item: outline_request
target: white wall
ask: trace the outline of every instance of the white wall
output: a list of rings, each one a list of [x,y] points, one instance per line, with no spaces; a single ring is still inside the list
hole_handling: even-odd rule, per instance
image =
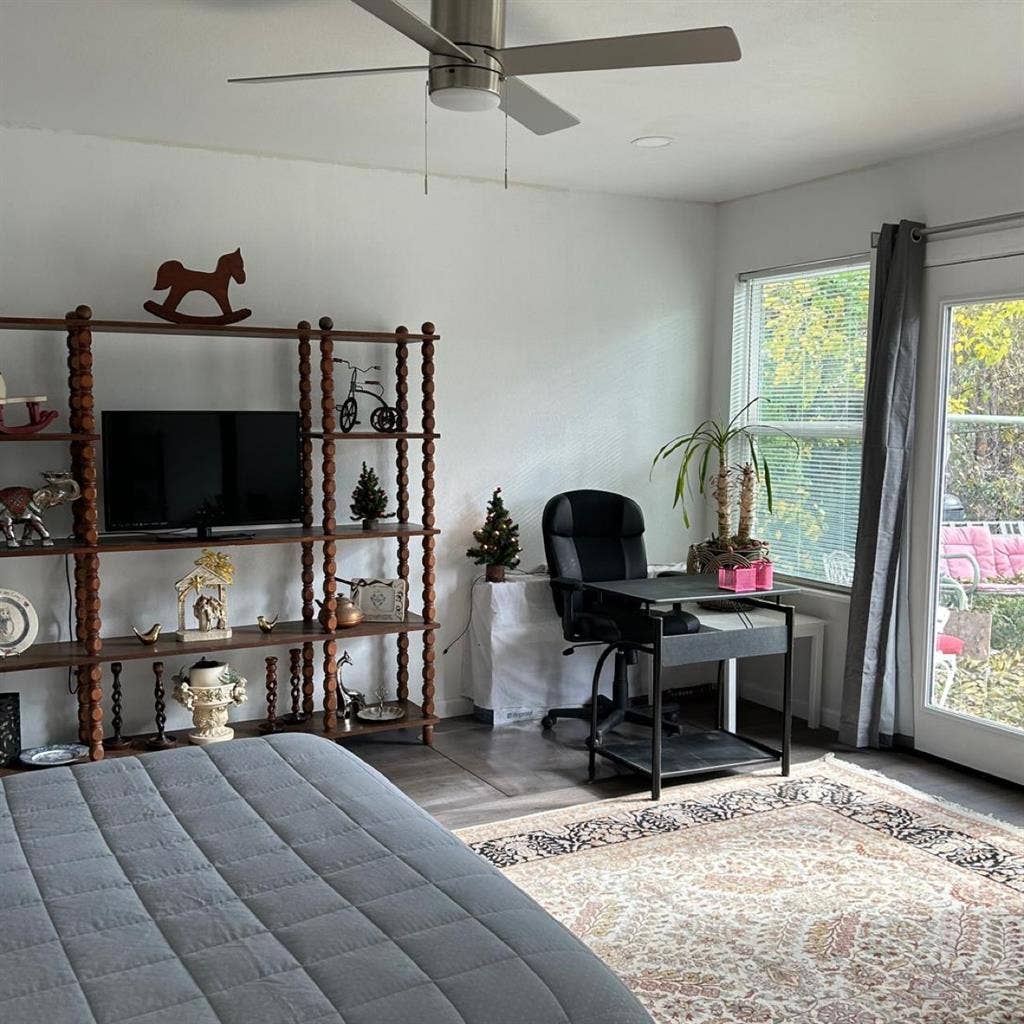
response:
[[[733,291],[738,273],[867,252],[871,235],[885,220],[914,219],[935,225],[1024,210],[1024,131],[1017,131],[882,165],[726,203],[718,207],[713,392],[718,414],[728,408]],[[827,619],[823,723],[834,728],[838,727],[849,602],[835,595],[807,593],[796,602],[802,610]],[[994,235],[929,243],[929,259],[941,252],[943,260],[983,251],[1001,251]],[[746,692],[767,704],[776,702],[777,687],[751,681]],[[798,682],[794,705],[798,714],[803,712],[805,697]]]
[[[707,413],[716,210],[704,205],[563,192],[434,178],[427,198],[416,175],[21,130],[0,130],[0,309],[4,314],[56,316],[84,301],[104,318],[142,318],[158,264],[171,257],[201,268],[240,245],[249,278],[234,300],[254,309],[253,323],[287,325],[328,314],[341,326],[381,330],[433,320],[444,337],[437,347],[438,491],[440,648],[454,638],[463,626],[473,567],[463,555],[492,487],[499,483],[522,528],[525,566],[543,561],[539,522],[544,500],[559,489],[602,486],[634,495],[645,509],[651,560],[681,560],[689,541],[671,508],[669,474],[648,483],[649,459],[663,439]],[[290,343],[103,335],[95,340],[97,408],[294,408],[295,357]],[[174,621],[172,582],[191,562],[187,552],[104,557],[101,619],[108,634]],[[231,608],[234,622],[252,622],[259,611],[298,616],[297,549],[232,549],[239,570]],[[0,362],[13,393],[47,391],[62,409],[66,374],[62,336],[5,333],[0,336]],[[76,713],[62,673],[5,674],[0,687],[22,693],[23,741],[29,744],[72,737]],[[41,612],[40,642],[67,636],[63,563],[55,557],[0,561],[0,585],[25,592]],[[0,485],[30,482],[37,470],[65,464],[62,446],[6,445],[0,455]],[[145,662],[126,667],[127,730],[142,731],[151,717],[151,679]],[[338,445],[339,496],[346,498],[363,456],[389,470],[394,448]],[[438,661],[438,709],[444,714],[462,712],[459,652]],[[339,574],[386,572],[393,562],[373,554],[380,546],[340,546]],[[354,686],[371,686],[379,652],[365,639],[352,641]],[[253,698],[261,695],[262,657],[240,654],[232,659],[254,683]],[[58,536],[70,526],[64,509],[50,515]],[[186,715],[174,705],[170,725],[180,728]]]

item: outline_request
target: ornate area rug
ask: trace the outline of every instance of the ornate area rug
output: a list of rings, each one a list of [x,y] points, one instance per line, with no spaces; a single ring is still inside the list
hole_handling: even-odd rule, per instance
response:
[[[458,834],[588,944],[638,995],[658,1023],[761,1024],[1020,1024],[1024,1021],[1024,832],[971,814],[830,757],[797,767],[789,780],[770,774],[738,776],[668,790],[661,801],[613,800],[462,830]]]

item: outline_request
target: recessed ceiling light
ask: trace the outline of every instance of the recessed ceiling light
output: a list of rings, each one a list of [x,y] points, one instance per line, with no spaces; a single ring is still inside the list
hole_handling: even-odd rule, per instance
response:
[[[640,148],[661,148],[669,146],[675,141],[673,138],[665,136],[645,136],[636,138],[631,140],[631,144]]]

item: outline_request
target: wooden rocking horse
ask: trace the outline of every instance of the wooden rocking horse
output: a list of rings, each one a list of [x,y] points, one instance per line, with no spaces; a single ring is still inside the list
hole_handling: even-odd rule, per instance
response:
[[[154,315],[173,323],[199,325],[224,326],[236,323],[252,315],[249,309],[233,310],[228,297],[228,289],[231,279],[242,285],[245,281],[245,271],[240,249],[221,256],[213,272],[194,271],[184,267],[179,261],[167,261],[158,268],[154,291],[171,290],[162,305],[148,299],[144,304],[144,309]],[[220,316],[196,316],[178,312],[178,307],[187,294],[194,291],[205,292],[215,300],[222,311]]]
[[[40,432],[57,418],[59,412],[40,408],[46,400],[46,396],[8,397],[2,372],[0,375],[0,434],[11,436],[26,436]],[[28,410],[28,422],[20,425],[9,425],[5,423],[5,408],[10,405],[26,405]]]

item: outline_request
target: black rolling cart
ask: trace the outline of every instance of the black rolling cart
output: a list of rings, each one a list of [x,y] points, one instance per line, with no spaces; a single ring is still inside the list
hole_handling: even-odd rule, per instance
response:
[[[696,732],[652,727],[648,737],[606,735],[599,739],[596,721],[592,721],[590,744],[590,779],[594,779],[597,755],[650,777],[652,798],[659,799],[662,780],[778,761],[785,777],[790,771],[794,607],[782,603],[782,597],[796,593],[800,588],[781,584],[768,590],[737,594],[719,588],[713,576],[681,575],[646,579],[581,583],[582,587],[602,597],[636,603],[652,620],[654,640],[648,645],[636,645],[637,650],[652,655],[652,722],[662,722],[661,666],[719,662],[720,700],[717,729]],[[726,720],[722,682],[726,662],[735,659],[779,653],[784,655],[782,746],[778,749],[724,728]],[[700,632],[664,637],[660,611],[682,611],[682,604],[718,600],[742,601],[779,614],[778,626],[723,630],[701,624]]]

